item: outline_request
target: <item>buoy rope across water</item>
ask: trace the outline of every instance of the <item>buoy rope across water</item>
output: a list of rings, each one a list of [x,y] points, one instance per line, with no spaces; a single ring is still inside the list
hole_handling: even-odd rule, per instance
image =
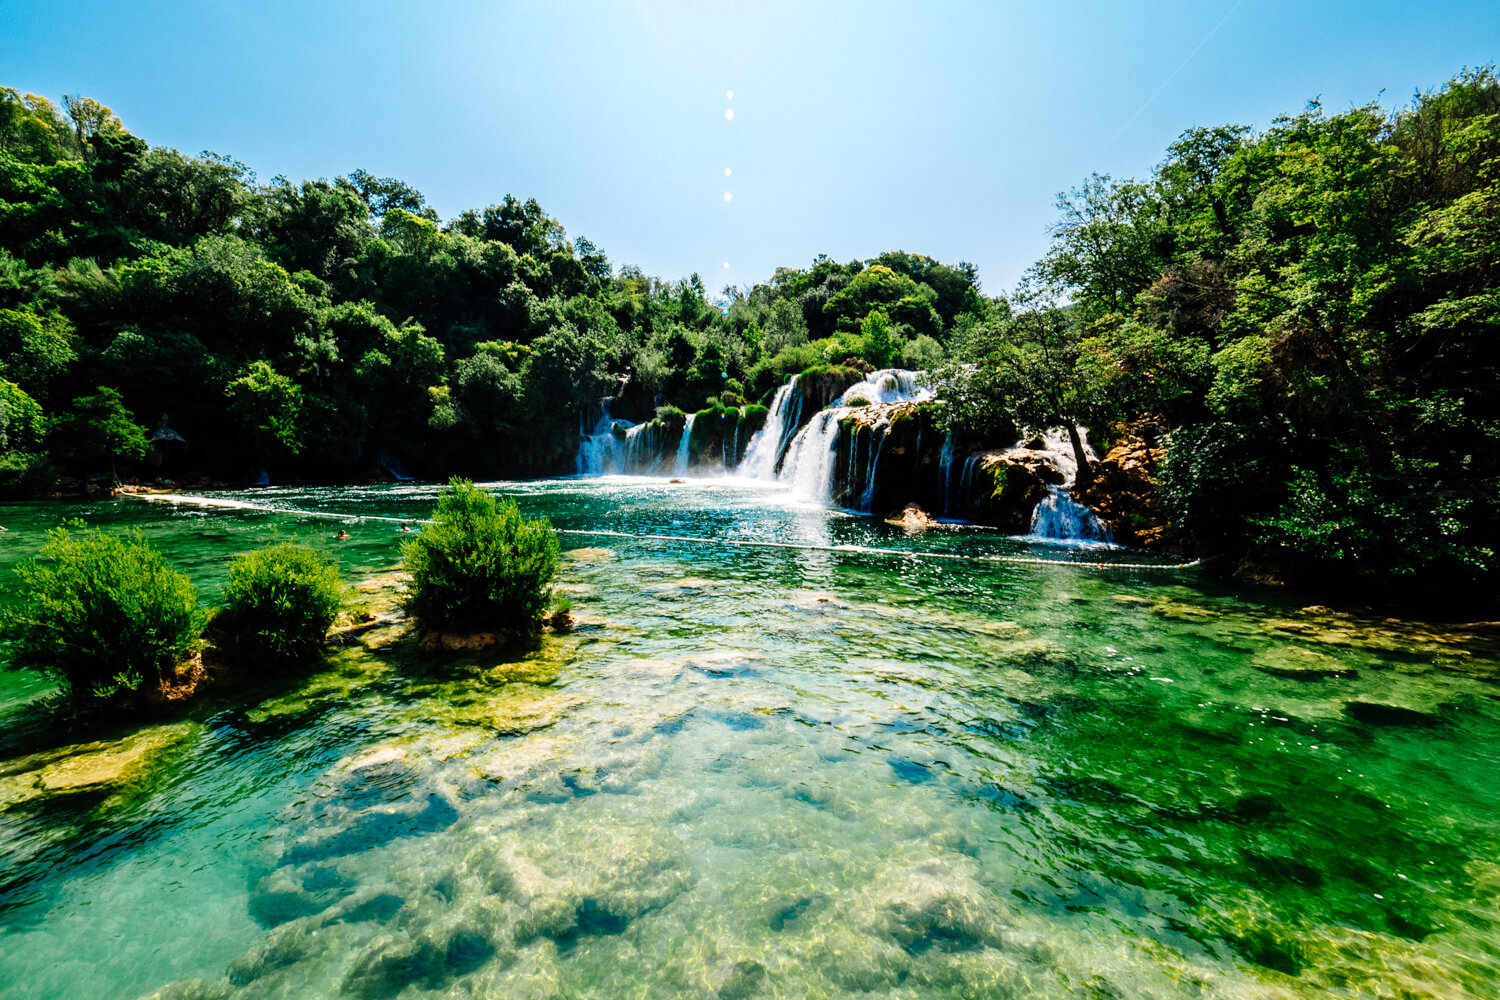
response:
[[[988,554],[921,552],[847,544],[831,545],[628,532],[600,529],[554,529],[559,535],[568,536],[666,542],[734,547],[826,552],[906,559],[1058,566],[1081,569],[1180,571],[1198,567],[1200,560],[1182,563],[1099,562]],[[430,519],[404,518],[379,515],[360,515],[259,505],[241,501],[180,494],[120,494],[134,499],[226,509],[236,509],[303,517],[333,519],[345,522],[371,521],[412,524],[432,523]]]

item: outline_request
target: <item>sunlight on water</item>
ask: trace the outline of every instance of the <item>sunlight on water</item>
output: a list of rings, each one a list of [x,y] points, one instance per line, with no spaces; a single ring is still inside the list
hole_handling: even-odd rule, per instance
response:
[[[0,675],[0,994],[32,998],[237,997],[1156,997],[1493,996],[1499,994],[1500,718],[1493,648],[1418,629],[1332,616],[1169,571],[979,565],[819,551],[739,549],[569,537],[560,588],[574,603],[579,629],[526,650],[438,661],[398,639],[334,651],[325,670],[292,683],[228,692],[173,722],[87,735],[150,761],[128,781],[42,794],[34,757],[86,736],[49,731],[24,709],[45,687],[29,675]],[[564,528],[1109,561],[1117,553],[1042,546],[959,526],[913,537],[874,522],[791,501],[785,488],[743,480],[608,478],[492,484]],[[143,528],[211,597],[222,584],[225,558],[275,536],[305,539],[336,554],[355,578],[391,570],[400,540],[390,523],[356,520],[345,544],[330,540],[340,523],[255,511],[125,503],[15,505],[0,555],[7,573],[63,515]],[[329,513],[423,517],[438,488],[410,483],[345,489],[275,488],[226,495],[229,500]]]

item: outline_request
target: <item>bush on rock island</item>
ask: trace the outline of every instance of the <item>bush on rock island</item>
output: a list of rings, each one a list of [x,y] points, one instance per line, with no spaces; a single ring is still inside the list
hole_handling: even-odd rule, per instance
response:
[[[513,499],[498,500],[469,481],[454,478],[440,497],[432,521],[402,547],[404,567],[412,578],[406,607],[424,629],[453,633],[511,631],[535,628],[548,605],[559,559],[559,546],[556,534],[546,519],[525,521]]]
[[[348,594],[335,561],[306,546],[284,541],[238,557],[232,565],[221,611],[214,619],[213,630],[222,646],[241,659],[295,660],[312,654],[325,639]]]
[[[161,553],[145,541],[139,529],[127,535],[110,534],[75,521],[51,531],[38,556],[16,567],[19,582],[14,603],[0,621],[0,630],[12,644],[11,667],[36,669],[55,678],[64,694],[81,703],[98,703],[122,691],[132,691],[158,684],[196,651],[205,616],[199,608],[196,592],[186,577],[169,566]]]

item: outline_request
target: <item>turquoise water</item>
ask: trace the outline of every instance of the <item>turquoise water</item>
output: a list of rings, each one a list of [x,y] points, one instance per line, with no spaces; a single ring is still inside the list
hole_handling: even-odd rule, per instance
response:
[[[976,563],[823,551],[715,547],[568,536],[561,584],[580,626],[526,648],[459,657],[422,653],[397,624],[377,628],[304,677],[221,691],[182,716],[141,727],[69,733],[28,707],[47,687],[30,674],[0,673],[0,996],[33,998],[238,997],[1492,997],[1500,994],[1500,707],[1495,650],[1481,641],[1409,625],[1305,611],[1292,598],[1212,584],[1191,572]],[[1097,561],[1139,556],[1037,546],[958,526],[916,537],[740,483],[612,479],[503,484],[527,510],[570,528]],[[140,525],[212,598],[229,557],[277,534],[326,546],[384,610],[400,537],[387,522],[352,522],[348,542],[330,539],[340,524],[286,514],[121,502],[6,507],[0,571],[36,549],[43,528],[76,513],[102,525]],[[431,511],[433,487],[261,490],[229,497],[293,509],[415,517]]]

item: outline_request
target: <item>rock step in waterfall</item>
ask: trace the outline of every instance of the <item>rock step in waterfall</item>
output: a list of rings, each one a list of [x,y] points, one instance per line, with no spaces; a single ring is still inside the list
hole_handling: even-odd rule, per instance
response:
[[[608,400],[602,401],[592,423],[581,419],[578,474],[681,475],[710,472],[781,484],[801,500],[873,513],[899,509],[911,501],[946,519],[989,522],[1010,532],[1048,541],[1110,542],[1110,529],[1070,493],[1077,476],[1077,461],[1067,430],[1054,427],[1003,450],[979,453],[961,452],[958,438],[943,425],[937,397],[924,373],[898,369],[880,370],[865,376],[848,369],[794,376],[776,390],[768,408],[719,409],[636,424],[612,416]],[[1083,429],[1079,429],[1086,458],[1097,461]],[[762,412],[764,423],[750,430]]]

